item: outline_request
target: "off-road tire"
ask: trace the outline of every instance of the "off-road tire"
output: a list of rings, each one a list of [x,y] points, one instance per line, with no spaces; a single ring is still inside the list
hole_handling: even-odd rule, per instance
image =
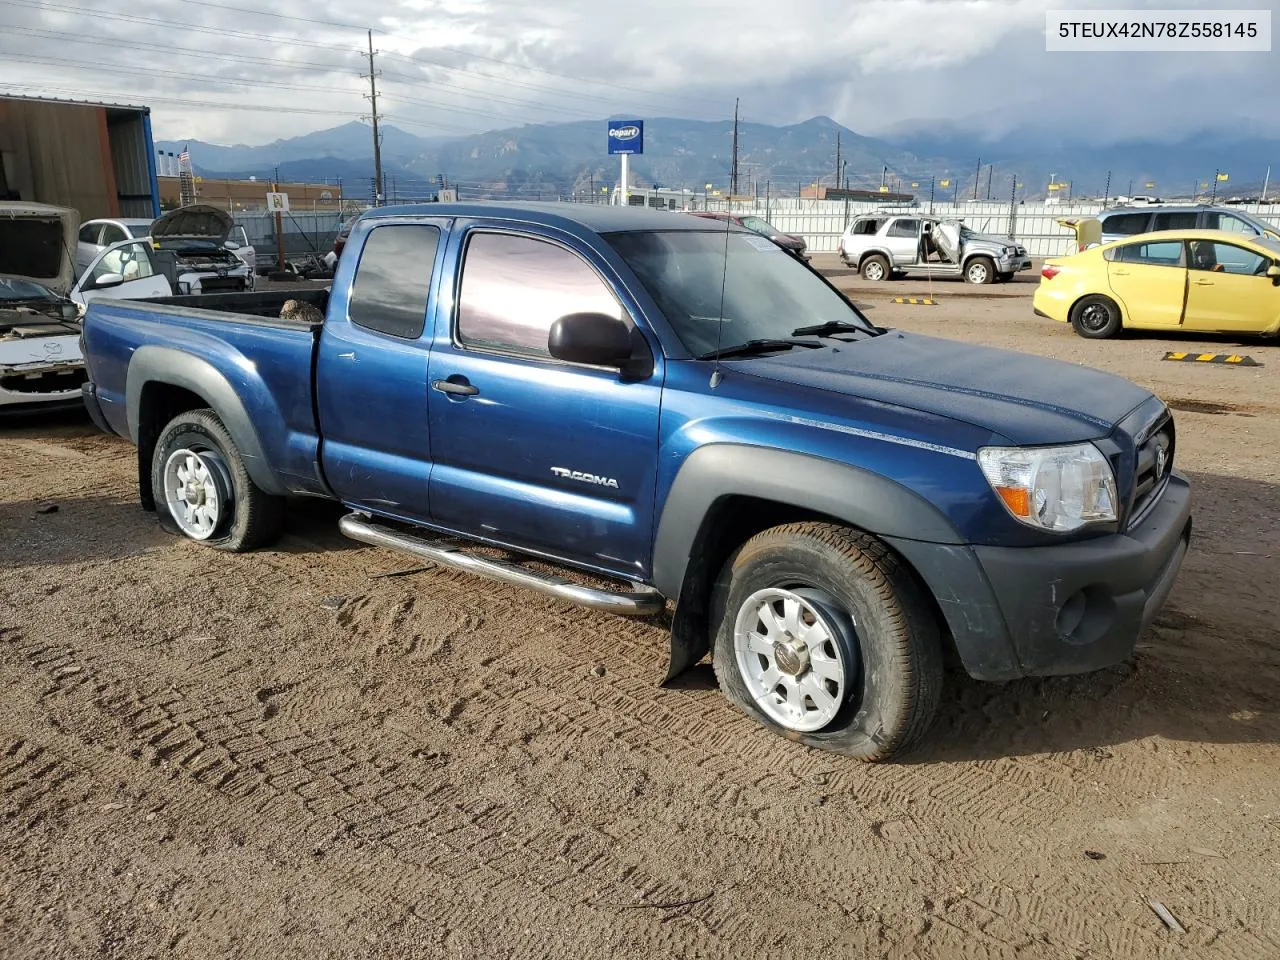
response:
[[[912,572],[879,539],[836,524],[802,522],[768,529],[747,541],[726,562],[713,589],[710,621],[715,632],[712,663],[723,694],[744,712],[786,738],[868,761],[886,760],[907,751],[925,737],[940,703],[944,671],[942,642],[934,610]],[[826,727],[810,734],[787,729],[767,716],[755,702],[743,678],[736,655],[734,635],[738,611],[754,592],[770,587],[797,589],[803,586],[822,591],[847,618],[852,611],[853,637],[856,643],[858,669],[840,711]]]
[[[174,515],[165,492],[165,466],[171,454],[183,449],[212,451],[221,459],[229,486],[231,513],[208,539],[196,541],[212,548],[232,552],[244,552],[268,545],[277,540],[283,527],[284,499],[262,491],[251,479],[233,439],[213,410],[205,408],[183,412],[168,423],[158,438],[152,458],[152,483],[158,514],[164,527],[171,532],[185,534]]]

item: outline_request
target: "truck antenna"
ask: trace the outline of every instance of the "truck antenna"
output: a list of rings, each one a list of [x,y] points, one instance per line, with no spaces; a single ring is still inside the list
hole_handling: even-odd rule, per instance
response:
[[[730,195],[726,211],[724,237],[724,249],[722,265],[722,281],[718,316],[716,349],[712,375],[709,384],[711,389],[717,388],[723,378],[720,368],[720,355],[724,317],[724,306],[727,271],[728,250],[731,221],[732,195]]]

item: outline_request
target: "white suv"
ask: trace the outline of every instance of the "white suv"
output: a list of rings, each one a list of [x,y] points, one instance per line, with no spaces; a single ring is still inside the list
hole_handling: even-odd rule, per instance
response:
[[[858,217],[850,224],[839,241],[838,252],[845,264],[858,269],[864,279],[875,281],[890,279],[895,274],[917,273],[934,276],[963,276],[967,282],[978,284],[1008,281],[1015,273],[1031,269],[1031,261],[1024,247],[1010,239],[979,234],[965,226],[962,220],[942,220],[917,214],[895,215],[878,213]]]

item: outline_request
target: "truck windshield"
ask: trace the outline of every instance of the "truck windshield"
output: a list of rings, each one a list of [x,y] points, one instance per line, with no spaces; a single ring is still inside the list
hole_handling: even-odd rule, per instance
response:
[[[696,356],[740,346],[750,341],[789,338],[795,329],[837,323],[854,324],[873,334],[876,330],[844,297],[771,241],[741,232],[679,230],[607,234],[605,238],[629,266],[664,313],[687,350]]]

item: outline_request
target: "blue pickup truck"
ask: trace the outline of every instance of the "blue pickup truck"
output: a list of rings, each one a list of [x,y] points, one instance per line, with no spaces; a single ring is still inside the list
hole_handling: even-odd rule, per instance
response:
[[[877,327],[816,272],[750,231],[676,213],[583,205],[475,203],[376,208],[356,223],[330,290],[92,302],[84,321],[85,402],[96,424],[136,444],[141,503],[186,537],[224,551],[266,547],[278,534],[287,497],[330,497],[350,508],[339,524],[344,535],[625,616],[656,616],[670,606],[669,680],[709,653],[724,694],[749,715],[790,739],[872,761],[897,755],[924,737],[941,699],[946,662],[986,681],[1090,671],[1124,660],[1167,597],[1190,542],[1190,487],[1174,469],[1175,425],[1162,400],[1128,381],[1087,368]],[[286,296],[316,307],[315,320],[280,318]]]

